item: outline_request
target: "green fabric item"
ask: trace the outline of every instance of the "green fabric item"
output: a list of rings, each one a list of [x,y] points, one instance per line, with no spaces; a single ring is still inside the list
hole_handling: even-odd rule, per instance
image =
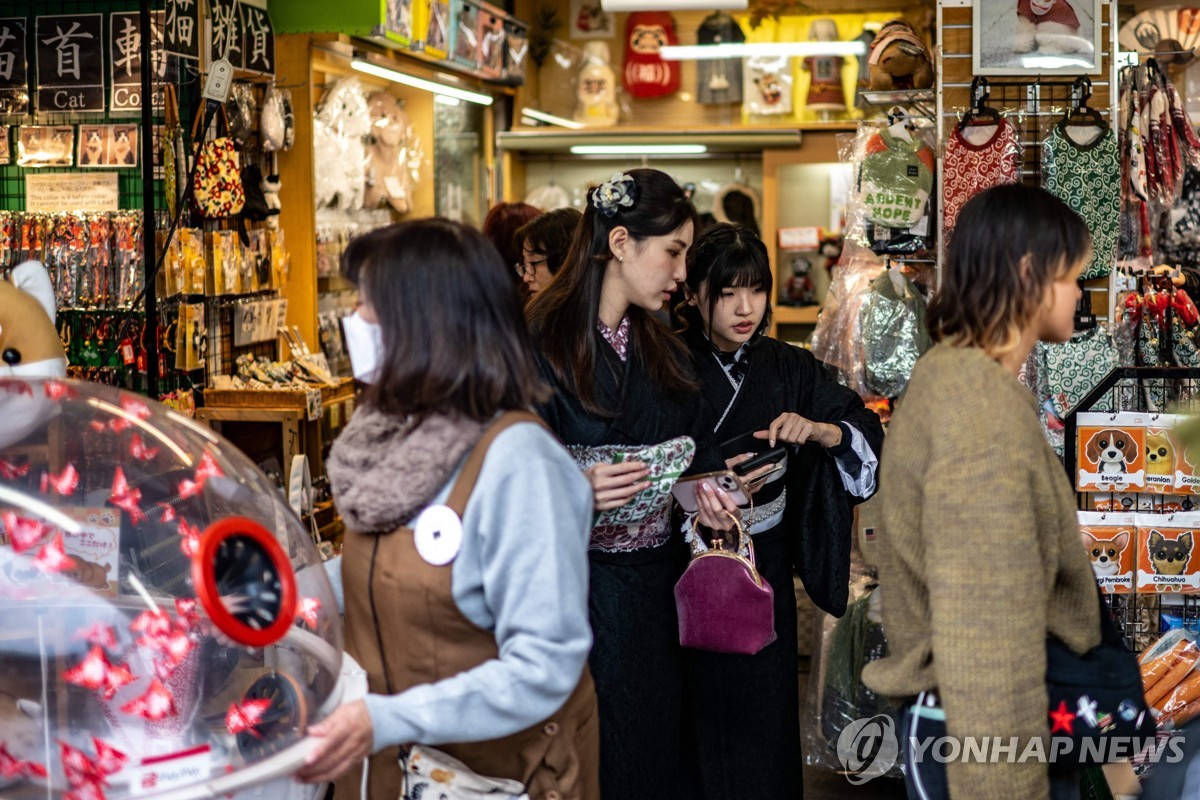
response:
[[[859,184],[867,219],[875,224],[893,228],[907,229],[917,224],[925,214],[934,179],[933,173],[918,154],[927,146],[920,140],[908,141],[883,129],[877,135],[884,145],[883,149],[869,145],[860,169]]]
[[[1107,276],[1111,272],[1119,237],[1121,198],[1121,172],[1117,140],[1110,127],[1092,144],[1080,145],[1067,136],[1061,122],[1043,144],[1043,167],[1044,187],[1065,202],[1085,220],[1092,235],[1094,251],[1092,260],[1082,274],[1085,279]]]

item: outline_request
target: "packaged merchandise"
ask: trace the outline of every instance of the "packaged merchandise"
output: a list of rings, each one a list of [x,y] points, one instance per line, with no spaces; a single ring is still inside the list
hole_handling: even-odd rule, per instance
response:
[[[1078,516],[1083,544],[1099,586],[1106,594],[1128,594],[1134,590],[1138,530],[1136,515],[1125,513],[1101,513],[1080,511]]]
[[[1084,412],[1078,415],[1077,452],[1080,456],[1076,487],[1081,491],[1125,491],[1133,487],[1142,488],[1145,484],[1145,445],[1146,425],[1150,418],[1149,414]]]
[[[746,113],[753,116],[786,116],[793,113],[793,83],[791,60],[788,56],[768,55],[766,56],[752,56],[746,59],[745,66],[744,93],[743,106]]]
[[[1195,593],[1200,593],[1200,557],[1193,557],[1197,533],[1200,529],[1200,512],[1159,515],[1138,514],[1137,591]]]

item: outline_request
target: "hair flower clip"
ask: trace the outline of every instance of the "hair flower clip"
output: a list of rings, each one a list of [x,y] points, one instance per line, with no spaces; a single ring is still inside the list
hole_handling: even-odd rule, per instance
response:
[[[591,202],[594,207],[607,218],[612,219],[621,208],[633,208],[637,198],[637,186],[633,177],[624,173],[614,173],[608,180],[592,191]]]

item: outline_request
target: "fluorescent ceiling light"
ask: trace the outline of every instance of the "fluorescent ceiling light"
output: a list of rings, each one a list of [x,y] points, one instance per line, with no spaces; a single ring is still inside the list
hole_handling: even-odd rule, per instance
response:
[[[660,55],[663,60],[709,60],[764,56],[863,56],[866,51],[866,45],[862,42],[851,42],[837,41],[827,42],[808,41],[802,42],[746,43],[731,43],[707,45],[687,45],[663,46],[660,50]]]
[[[748,0],[601,0],[601,6],[604,11],[613,12],[656,11],[715,10],[744,10],[748,8]]]
[[[459,106],[462,102],[457,98],[441,94],[436,94],[434,98],[434,102],[440,104],[455,107]]]
[[[488,106],[492,105],[494,99],[489,95],[444,85],[436,82],[413,76],[363,60],[357,59],[351,61],[352,68],[360,72],[390,81],[430,92],[435,94],[458,99],[481,105]]]
[[[707,146],[703,145],[679,144],[645,145],[630,144],[628,145],[576,145],[570,147],[570,153],[574,155],[695,155],[707,153]]]
[[[525,108],[521,112],[522,116],[535,121],[542,122],[574,130],[584,129],[586,126],[582,123],[533,109]]]

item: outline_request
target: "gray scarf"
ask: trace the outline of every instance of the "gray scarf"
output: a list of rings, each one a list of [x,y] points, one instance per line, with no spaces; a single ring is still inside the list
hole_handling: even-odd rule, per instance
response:
[[[357,408],[345,429],[333,444],[326,466],[336,507],[350,530],[360,533],[389,532],[408,522],[438,494],[448,481],[463,458],[483,434],[486,424],[463,417],[430,414],[414,429],[411,420],[386,414],[366,405]]]

